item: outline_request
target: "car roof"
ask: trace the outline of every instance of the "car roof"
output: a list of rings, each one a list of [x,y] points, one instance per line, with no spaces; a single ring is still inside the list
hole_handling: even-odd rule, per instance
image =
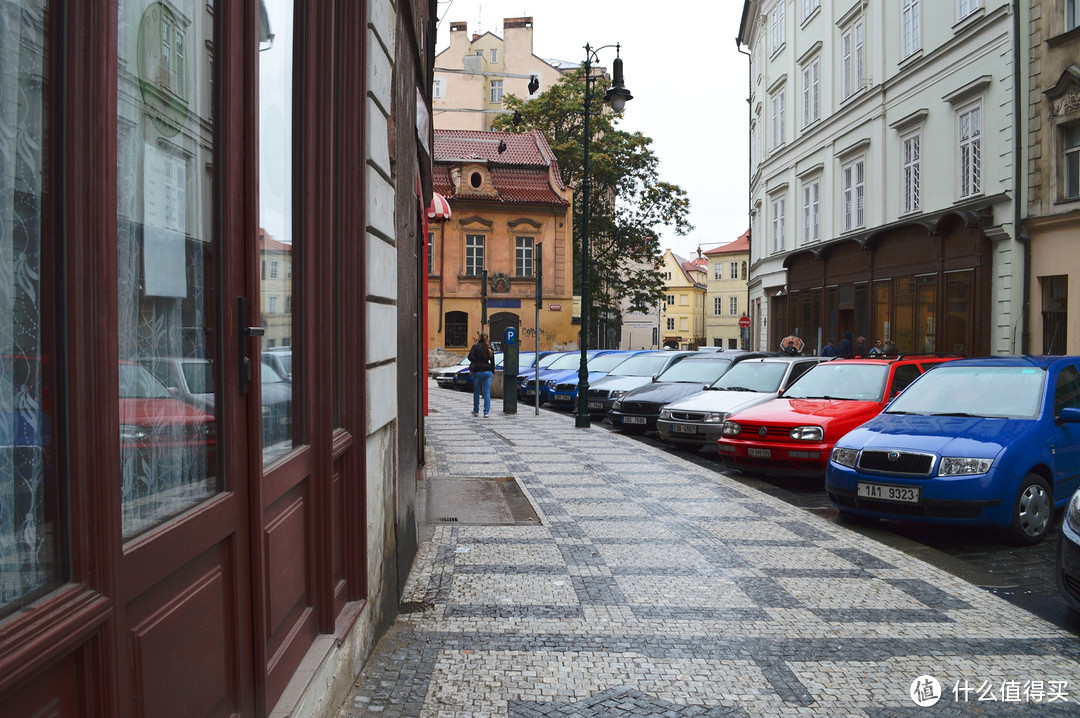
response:
[[[954,356],[929,354],[917,355],[901,355],[867,355],[830,357],[826,363],[843,362],[841,363],[880,364],[893,363],[902,361],[911,362],[937,362],[954,361],[958,358]]]
[[[1059,363],[1074,363],[1080,360],[1080,356],[1040,355],[1001,355],[999,356],[991,356],[960,359],[950,362],[950,366],[982,366],[1025,367],[1046,368]]]

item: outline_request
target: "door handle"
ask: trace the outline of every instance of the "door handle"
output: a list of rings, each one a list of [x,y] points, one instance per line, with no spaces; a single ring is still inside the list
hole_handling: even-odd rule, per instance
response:
[[[248,339],[255,337],[261,337],[265,335],[265,329],[261,326],[252,326],[248,324],[248,302],[247,297],[237,297],[237,306],[238,338],[239,382],[239,390],[242,395],[249,391],[253,373],[253,368],[248,349]]]

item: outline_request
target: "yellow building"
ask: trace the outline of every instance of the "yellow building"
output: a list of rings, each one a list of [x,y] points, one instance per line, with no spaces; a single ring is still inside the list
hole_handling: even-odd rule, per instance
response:
[[[433,89],[433,123],[436,128],[453,129],[490,130],[495,116],[504,111],[503,97],[509,93],[521,98],[532,98],[557,82],[562,73],[576,69],[578,64],[542,59],[533,54],[533,21],[531,17],[504,18],[502,38],[490,32],[469,36],[466,22],[452,22],[450,28],[450,46],[436,56]],[[537,83],[532,93],[528,88],[534,78]]]
[[[447,199],[453,211],[450,221],[429,227],[428,244],[429,349],[437,347],[464,354],[482,331],[487,331],[494,341],[501,341],[508,326],[517,327],[523,351],[532,349],[537,339],[535,273],[538,259],[542,256],[542,298],[539,308],[539,348],[578,347],[578,329],[571,319],[573,312],[572,190],[563,184],[554,156],[543,135],[537,129],[524,134],[436,129],[434,137],[434,188]],[[487,270],[488,324],[482,327],[482,275]]]
[[[664,346],[669,348],[692,349],[704,344],[705,328],[704,313],[706,293],[706,260],[700,257],[693,260],[684,259],[669,249],[664,252],[659,270],[665,281],[665,297],[661,305],[661,331]]]
[[[736,240],[727,244],[704,252],[708,273],[705,312],[705,336],[707,345],[729,349],[745,348],[739,323],[741,317],[747,315],[747,283],[749,256],[749,230]]]

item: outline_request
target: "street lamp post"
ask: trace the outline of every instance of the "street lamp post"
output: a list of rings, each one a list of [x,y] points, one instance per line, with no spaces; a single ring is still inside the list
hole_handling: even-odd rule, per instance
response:
[[[588,370],[587,365],[589,301],[589,209],[590,187],[589,165],[591,88],[594,81],[592,74],[592,63],[599,60],[598,51],[612,47],[616,48],[616,58],[613,63],[612,84],[605,94],[605,99],[615,112],[621,112],[632,96],[625,86],[623,76],[623,64],[619,54],[620,44],[602,46],[594,49],[586,43],[586,57],[584,62],[585,76],[582,205],[582,252],[580,331],[580,357],[577,408],[575,426],[579,428],[590,428],[591,420],[588,405]]]

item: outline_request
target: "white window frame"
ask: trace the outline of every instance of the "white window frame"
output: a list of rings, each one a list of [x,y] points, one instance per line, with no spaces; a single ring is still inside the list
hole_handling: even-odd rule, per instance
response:
[[[669,316],[666,320],[666,331],[675,331],[675,318]]]
[[[427,260],[427,265],[428,275],[434,275],[434,240],[435,232],[428,232],[427,243],[427,251],[428,255]]]
[[[909,57],[921,49],[921,13],[920,0],[902,0],[901,5],[901,59]]]
[[[852,96],[862,88],[865,66],[864,27],[863,17],[859,17],[853,21],[842,31],[840,47],[841,57],[841,96],[844,101]]]
[[[270,263],[270,279],[277,279],[279,276],[279,262],[272,260]]]
[[[1062,149],[1062,190],[1061,195],[1063,200],[1073,200],[1080,199],[1080,123],[1060,127],[1060,134]],[[1068,133],[1076,133],[1075,143],[1071,147],[1066,144],[1068,140],[1066,138]],[[1069,193],[1070,181],[1078,186],[1078,191],[1073,194]]]
[[[739,265],[737,261],[731,261],[729,264],[729,279],[736,280],[738,279],[738,271]]]
[[[775,149],[784,145],[785,141],[784,123],[785,119],[785,92],[786,88],[781,87],[770,96],[770,103],[771,137],[772,145],[771,149]]]
[[[465,241],[465,275],[480,277],[485,267],[485,235],[479,235],[467,234]]]
[[[865,157],[858,157],[843,165],[841,171],[843,219],[844,232],[865,227]]]
[[[734,316],[738,316],[739,312],[739,296],[730,296],[729,299],[729,315]]]
[[[268,296],[268,314],[273,315],[277,314],[278,296]]]
[[[433,84],[432,95],[433,99],[442,99],[444,95],[444,87],[445,81],[442,79],[434,79]]]
[[[803,0],[802,4],[803,16],[803,21],[810,17],[820,6],[820,0]]]
[[[803,184],[803,232],[802,243],[806,244],[820,240],[820,179],[816,178]]]
[[[803,103],[802,126],[806,127],[820,119],[820,57],[815,57],[804,65],[802,72],[803,91],[802,96]]]
[[[723,297],[714,297],[714,316],[720,316],[724,313],[722,312],[723,306]]]
[[[959,199],[982,194],[982,146],[983,104],[981,99],[960,109],[956,112],[957,122],[957,186]]]
[[[674,294],[668,294],[666,298],[666,302],[667,306],[674,306],[676,301]]]
[[[516,236],[515,241],[515,268],[517,277],[526,278],[534,277],[535,269],[535,242],[533,237],[529,236]]]
[[[490,104],[501,104],[503,100],[503,80],[491,80],[490,85]]]
[[[900,141],[901,149],[901,214],[907,214],[917,212],[921,209],[921,131],[916,131],[903,136]]]
[[[723,279],[722,262],[719,261],[714,264],[714,280],[719,280]]]
[[[776,253],[784,251],[785,247],[785,215],[786,195],[777,195],[770,200],[770,220],[772,236],[772,252]]]
[[[958,0],[957,5],[957,19],[960,20],[970,15],[979,9],[982,4],[981,0]]]
[[[778,50],[782,48],[786,40],[786,21],[785,12],[786,0],[780,0],[772,9],[769,13],[769,20],[770,54],[775,54]]]
[[[490,63],[498,63],[498,49],[492,48],[490,51]]]

